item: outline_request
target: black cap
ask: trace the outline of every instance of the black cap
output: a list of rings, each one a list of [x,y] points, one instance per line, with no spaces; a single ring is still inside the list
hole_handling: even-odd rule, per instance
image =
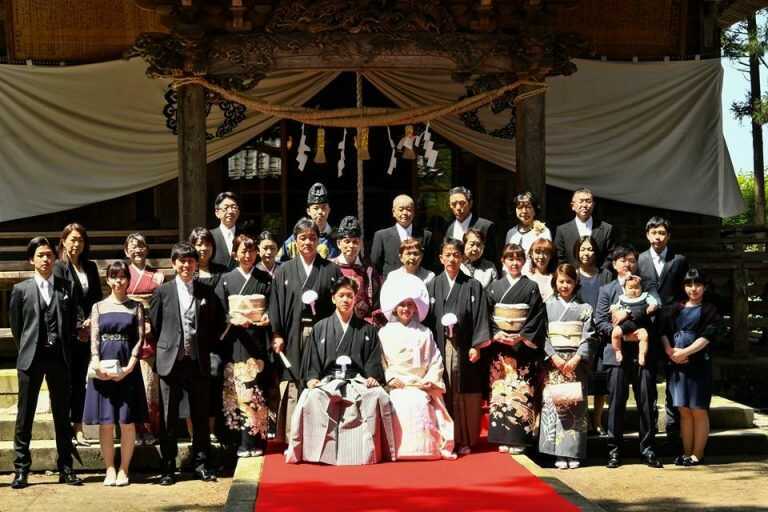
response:
[[[309,190],[307,198],[307,205],[319,204],[324,203],[328,203],[328,193],[326,188],[323,184],[318,182],[312,185]]]
[[[336,236],[338,239],[349,238],[361,238],[361,227],[357,218],[353,216],[346,216],[341,220],[336,232]]]

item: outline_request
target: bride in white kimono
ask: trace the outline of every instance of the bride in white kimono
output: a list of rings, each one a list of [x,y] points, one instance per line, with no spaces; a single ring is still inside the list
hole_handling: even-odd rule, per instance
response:
[[[420,279],[410,274],[391,275],[382,288],[380,298],[382,311],[390,321],[379,332],[382,350],[386,381],[395,418],[394,422],[396,453],[397,460],[432,459],[455,459],[453,431],[454,425],[444,403],[443,360],[430,330],[421,323],[429,311],[429,298],[426,287]]]

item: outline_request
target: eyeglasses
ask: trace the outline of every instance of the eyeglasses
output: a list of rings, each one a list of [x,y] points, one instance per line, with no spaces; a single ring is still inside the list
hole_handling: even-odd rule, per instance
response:
[[[240,210],[240,207],[237,205],[227,205],[222,207],[216,208],[220,211],[227,211],[236,212]]]

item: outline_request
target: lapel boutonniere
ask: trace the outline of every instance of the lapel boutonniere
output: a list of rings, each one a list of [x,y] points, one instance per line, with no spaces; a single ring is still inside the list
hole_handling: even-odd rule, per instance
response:
[[[546,228],[545,223],[540,221],[536,220],[533,222],[533,226],[532,228],[534,232],[538,235],[540,235]]]
[[[206,305],[207,303],[206,299],[204,298],[200,301],[200,305],[201,307]]]

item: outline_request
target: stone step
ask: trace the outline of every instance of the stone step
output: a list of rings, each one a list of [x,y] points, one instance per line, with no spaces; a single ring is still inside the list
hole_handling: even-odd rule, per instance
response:
[[[747,454],[754,455],[768,454],[768,430],[754,427],[747,429],[714,430],[710,433],[705,452],[706,456],[743,455]],[[590,459],[608,458],[607,437],[589,436],[587,452]],[[625,434],[622,447],[622,457],[639,457],[639,433],[633,432]],[[661,433],[656,436],[657,454],[664,457],[672,457],[679,455],[667,440],[666,433]]]
[[[55,439],[55,428],[52,416],[50,412],[37,412],[33,423],[32,440],[50,440]],[[3,410],[0,414],[0,441],[11,441],[14,439],[16,412],[10,413]],[[84,425],[83,428],[86,437],[94,442],[98,442],[99,434],[99,429],[98,425]],[[179,432],[183,435],[186,431],[186,425],[185,420],[179,420]]]
[[[31,449],[32,461],[32,471],[57,470],[56,460],[57,456],[55,441],[51,440],[32,441]],[[134,471],[158,471],[161,467],[161,458],[159,446],[136,446],[130,468]],[[77,448],[83,463],[81,464],[75,460],[74,465],[74,470],[104,470],[104,464],[100,453],[100,449],[97,443],[90,447],[81,447]],[[9,472],[13,470],[14,451],[12,441],[0,441],[0,472]],[[191,442],[179,442],[179,450],[177,458],[177,467],[182,468],[187,467],[191,461]],[[214,445],[211,453],[213,460],[220,463],[224,455],[220,447]],[[119,453],[119,444],[116,442],[116,453]]]

